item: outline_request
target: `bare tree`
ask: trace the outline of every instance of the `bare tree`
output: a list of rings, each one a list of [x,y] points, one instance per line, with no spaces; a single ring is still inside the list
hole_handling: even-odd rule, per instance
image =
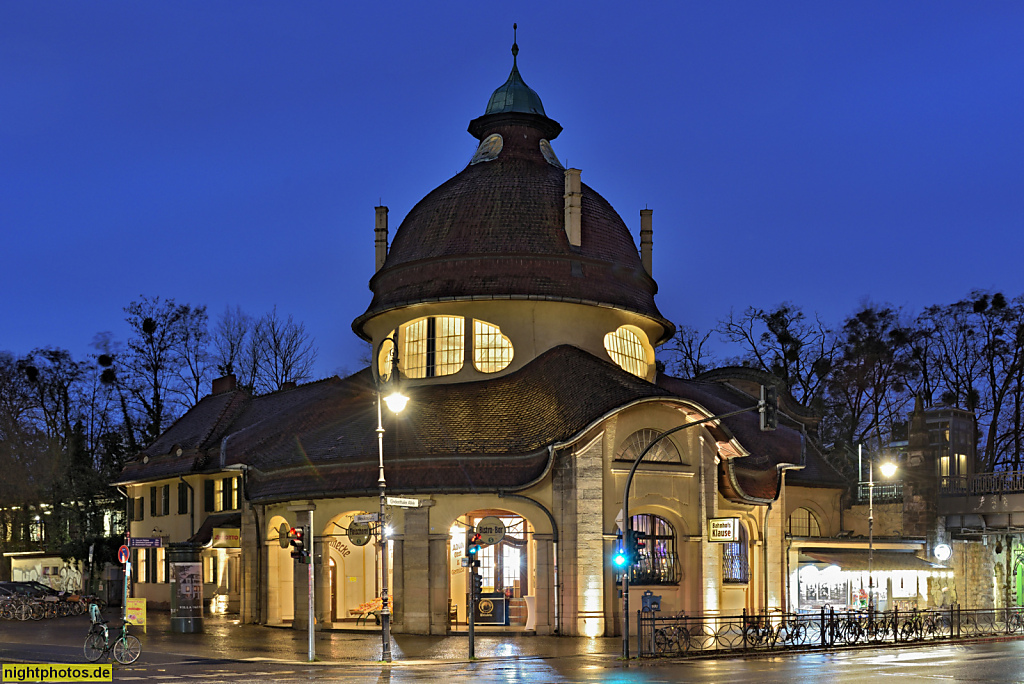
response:
[[[816,317],[810,323],[800,308],[790,303],[782,303],[772,310],[749,307],[738,317],[731,311],[728,318],[720,322],[715,330],[727,341],[738,344],[743,350],[743,362],[751,366],[771,373],[785,382],[790,393],[797,401],[808,406],[818,405],[823,397],[826,381],[836,354],[838,343],[833,332]]]
[[[707,344],[713,331],[701,335],[696,328],[686,325],[680,325],[667,347],[666,371],[670,374],[685,379],[691,379],[717,366],[717,361],[713,353],[708,349]]]
[[[213,352],[213,360],[219,373],[223,375],[233,374],[243,375],[246,364],[243,359],[246,351],[246,344],[253,326],[253,319],[237,305],[233,309],[228,305],[218,319],[212,336]]]
[[[258,350],[256,365],[257,369],[256,388],[261,391],[274,391],[279,389],[287,382],[299,382],[310,378],[317,353],[303,324],[295,322],[290,314],[285,320],[279,316],[275,306],[272,311],[264,315],[256,324],[253,330],[254,349]]]

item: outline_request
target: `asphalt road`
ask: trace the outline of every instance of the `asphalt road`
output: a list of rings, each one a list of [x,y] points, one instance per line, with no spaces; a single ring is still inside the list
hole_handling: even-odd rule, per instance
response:
[[[155,628],[143,636],[143,656],[133,666],[114,665],[115,682],[199,682],[237,684],[280,682],[366,682],[382,684],[413,682],[477,683],[558,682],[689,682],[713,684],[768,684],[773,682],[874,683],[892,677],[900,684],[916,682],[1024,682],[1024,639],[898,648],[878,648],[844,651],[796,653],[771,656],[678,661],[664,660],[623,663],[616,658],[616,640],[513,638],[486,637],[477,646],[482,659],[468,663],[463,650],[465,638],[404,637],[396,640],[397,663],[384,665],[364,656],[380,643],[370,634],[325,634],[318,637],[318,653],[339,657],[311,664],[305,662],[302,633],[212,621],[205,635],[172,635]],[[88,626],[83,619],[69,618],[36,622],[0,622],[0,662],[83,663],[80,643]]]

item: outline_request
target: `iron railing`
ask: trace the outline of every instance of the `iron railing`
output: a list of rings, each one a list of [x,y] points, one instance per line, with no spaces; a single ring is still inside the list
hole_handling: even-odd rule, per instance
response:
[[[747,614],[715,617],[665,616],[650,612],[638,612],[638,652],[641,657],[675,657],[738,651],[806,650],[876,644],[895,644],[997,635],[1024,634],[1024,608],[964,610],[956,605],[949,608],[919,611],[894,611],[868,613],[860,611],[837,612],[824,608],[816,613],[791,613]]]
[[[875,483],[873,486],[873,498],[875,503],[889,503],[902,501],[903,497],[903,483],[884,483],[886,484]],[[869,490],[870,484],[865,482],[860,482],[858,488],[858,502],[868,502],[869,498]]]
[[[1024,471],[1007,471],[1003,472],[981,473],[970,477],[962,476],[946,476],[940,477],[940,490],[941,494],[962,495],[975,495],[1024,492]]]

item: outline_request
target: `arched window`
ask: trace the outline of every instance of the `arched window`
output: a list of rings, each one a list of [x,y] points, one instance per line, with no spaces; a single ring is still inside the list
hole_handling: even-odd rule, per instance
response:
[[[511,342],[508,337],[502,334],[499,327],[479,320],[474,320],[473,355],[474,366],[479,372],[489,373],[501,371],[511,363],[514,351]]]
[[[665,519],[652,514],[640,514],[631,517],[632,532],[637,536],[639,546],[636,559],[630,570],[630,585],[654,585],[677,584],[681,578],[681,568],[676,550],[676,539],[674,529]],[[616,582],[621,582],[621,573],[616,578]]]
[[[662,433],[654,429],[644,428],[633,433],[625,440],[616,453],[615,460],[620,461],[634,462],[639,455]],[[645,456],[643,462],[648,463],[653,462],[683,464],[682,459],[678,450],[669,437],[658,442]]]
[[[604,338],[604,346],[611,359],[624,370],[639,377],[646,377],[650,365],[653,361],[653,349],[647,341],[646,336],[640,329],[633,326],[622,326],[613,332],[606,334]]]
[[[402,351],[399,361],[401,372],[411,378],[426,378],[455,374],[462,368],[464,356],[464,319],[460,316],[431,316],[408,323],[401,329],[400,340]]]
[[[723,583],[749,583],[749,575],[748,538],[745,526],[740,522],[739,529],[739,542],[725,543],[723,547]]]
[[[820,537],[821,535],[819,524],[813,512],[806,508],[799,508],[790,515],[787,527],[787,531],[790,536],[797,537]]]

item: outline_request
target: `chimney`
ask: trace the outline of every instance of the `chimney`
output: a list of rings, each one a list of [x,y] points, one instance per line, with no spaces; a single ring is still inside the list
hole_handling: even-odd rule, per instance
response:
[[[565,184],[565,228],[570,245],[579,247],[581,243],[581,201],[582,197],[581,184],[581,170],[571,168],[564,171]]]
[[[235,390],[236,388],[236,376],[233,374],[229,374],[222,377],[214,379],[212,382],[212,394],[216,395],[222,393]]]
[[[652,215],[653,211],[649,209],[644,209],[639,212],[641,217],[640,224],[640,253],[642,264],[649,276],[653,276],[653,261],[652,257],[653,241]]]
[[[388,208],[385,206],[378,206],[374,208],[376,212],[375,231],[375,245],[376,265],[375,272],[380,270],[384,263],[387,255],[388,247]]]

